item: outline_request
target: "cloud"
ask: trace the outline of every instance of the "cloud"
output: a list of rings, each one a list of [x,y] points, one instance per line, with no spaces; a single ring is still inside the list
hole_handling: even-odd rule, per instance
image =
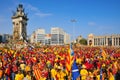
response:
[[[53,15],[50,13],[45,13],[39,10],[40,9],[36,7],[31,5],[32,4],[26,4],[26,9],[33,13],[35,15],[41,17],[45,17]]]
[[[53,14],[47,13],[36,13],[35,15],[42,17],[51,16]]]
[[[88,25],[91,26],[95,26],[97,24],[94,22],[88,22]]]
[[[36,7],[33,6],[29,4],[26,5],[28,10],[35,11],[36,12],[40,12],[40,10]]]

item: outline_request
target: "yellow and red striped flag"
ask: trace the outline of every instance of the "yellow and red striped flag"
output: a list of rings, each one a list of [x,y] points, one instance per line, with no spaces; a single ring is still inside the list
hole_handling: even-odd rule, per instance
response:
[[[40,80],[41,76],[41,73],[39,68],[35,65],[34,67],[33,65],[33,72],[35,76],[36,80]]]
[[[73,58],[74,52],[72,48],[72,45],[70,45],[70,49],[69,47],[68,52],[66,58],[66,69],[69,73],[71,71],[71,67],[73,62]]]
[[[106,59],[107,55],[104,49],[102,49],[102,53],[101,54],[104,60]]]

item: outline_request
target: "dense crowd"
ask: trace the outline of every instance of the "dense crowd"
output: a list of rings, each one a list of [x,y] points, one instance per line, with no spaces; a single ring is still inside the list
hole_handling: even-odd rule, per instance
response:
[[[72,75],[70,70],[69,72],[67,69],[68,66],[66,66],[67,62],[66,60],[69,53],[70,46],[69,45],[65,45],[63,46],[50,46],[34,47],[28,46],[20,48],[21,49],[14,48],[0,47],[0,79],[3,80],[71,80]],[[78,78],[78,80],[100,80],[101,77],[102,79],[103,80],[120,80],[120,48],[110,47],[96,47],[78,46],[73,46],[74,54],[74,60],[76,60],[77,65],[79,68],[80,75]]]

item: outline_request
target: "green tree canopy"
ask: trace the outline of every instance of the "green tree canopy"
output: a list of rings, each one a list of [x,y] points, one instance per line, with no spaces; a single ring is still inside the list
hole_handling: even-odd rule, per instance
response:
[[[82,39],[78,42],[83,45],[87,45],[87,40],[83,38],[84,39]]]

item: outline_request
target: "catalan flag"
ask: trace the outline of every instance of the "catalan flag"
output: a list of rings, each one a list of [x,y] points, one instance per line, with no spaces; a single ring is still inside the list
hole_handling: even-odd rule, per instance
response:
[[[104,60],[105,60],[107,56],[106,52],[102,49],[101,50],[101,54]]]
[[[37,67],[39,66],[33,66],[33,72],[35,76],[36,80],[40,80],[41,76],[41,72],[39,68]]]
[[[74,52],[72,48],[72,46],[71,44],[67,54],[66,61],[66,68],[69,73],[71,71],[71,67],[72,65]]]

